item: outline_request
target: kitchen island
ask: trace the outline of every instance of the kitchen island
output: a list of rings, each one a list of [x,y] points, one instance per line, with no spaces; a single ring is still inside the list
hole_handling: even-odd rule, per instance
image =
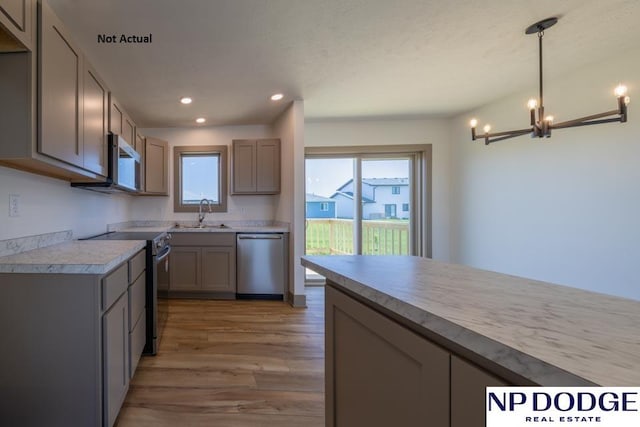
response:
[[[355,420],[367,419],[368,425],[380,425],[398,419],[394,412],[407,413],[407,419],[417,423],[430,421],[429,425],[484,426],[484,389],[487,385],[606,386],[640,386],[640,302],[527,279],[414,257],[372,256],[309,256],[302,259],[303,265],[326,277],[326,385],[327,425],[347,425]]]

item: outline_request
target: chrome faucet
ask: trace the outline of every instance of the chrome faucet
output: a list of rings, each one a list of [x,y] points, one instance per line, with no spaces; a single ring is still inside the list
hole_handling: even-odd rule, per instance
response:
[[[203,212],[203,205],[206,203],[208,207],[208,212],[212,214],[211,205],[211,201],[205,198],[204,198],[200,201],[199,206],[199,212],[198,217],[199,227],[201,228],[203,227],[202,223],[205,218],[207,212]]]

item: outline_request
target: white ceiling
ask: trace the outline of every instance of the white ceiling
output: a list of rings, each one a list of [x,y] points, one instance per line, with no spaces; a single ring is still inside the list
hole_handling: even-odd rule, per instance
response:
[[[264,124],[272,122],[291,99],[304,99],[306,119],[383,117],[449,116],[466,111],[523,88],[534,86],[537,80],[537,36],[523,35],[526,26],[550,16],[560,16],[560,22],[545,34],[545,78],[560,75],[637,46],[640,39],[640,0],[625,0],[291,0],[50,0],[50,3],[140,127],[192,126],[194,117],[207,117],[207,125]],[[97,34],[153,34],[152,45],[97,44]],[[182,106],[177,100],[185,94],[195,98],[191,106]],[[277,104],[269,100],[271,93],[284,92],[285,99]]]

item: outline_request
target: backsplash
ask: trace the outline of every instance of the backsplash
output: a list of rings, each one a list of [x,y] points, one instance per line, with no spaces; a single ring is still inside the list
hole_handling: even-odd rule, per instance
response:
[[[72,230],[65,230],[67,231],[56,232],[4,240],[0,241],[0,257],[5,256],[12,255],[31,250],[45,247],[65,242],[71,240],[73,236]]]

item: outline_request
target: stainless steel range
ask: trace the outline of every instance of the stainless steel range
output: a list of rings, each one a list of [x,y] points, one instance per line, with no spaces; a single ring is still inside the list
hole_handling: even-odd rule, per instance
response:
[[[160,339],[167,319],[168,305],[167,297],[169,286],[169,259],[171,248],[169,243],[171,235],[165,232],[146,232],[111,232],[92,237],[86,240],[143,240],[147,241],[146,250],[146,327],[147,335],[143,353],[153,355],[157,353]]]

